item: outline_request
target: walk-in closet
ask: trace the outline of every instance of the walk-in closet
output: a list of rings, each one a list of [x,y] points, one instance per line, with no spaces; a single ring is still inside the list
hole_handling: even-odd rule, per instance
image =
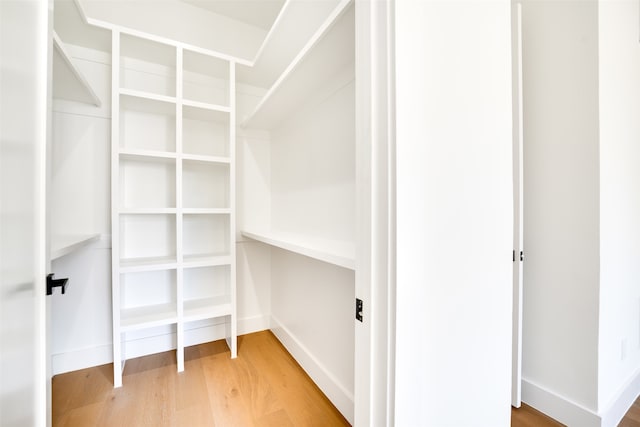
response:
[[[232,359],[238,355],[237,336],[269,328],[345,417],[353,423],[354,393],[355,252],[356,242],[355,75],[355,7],[353,1],[265,1],[254,11],[250,2],[161,1],[155,24],[139,14],[144,2],[57,1],[54,5],[53,133],[51,180],[53,266],[56,276],[71,278],[64,295],[56,292],[53,303],[52,374],[114,361],[114,387],[127,386],[122,376],[126,360],[175,348],[178,372],[184,369],[184,347],[226,338]],[[225,6],[240,14],[235,20]],[[254,14],[256,24],[246,22]]]

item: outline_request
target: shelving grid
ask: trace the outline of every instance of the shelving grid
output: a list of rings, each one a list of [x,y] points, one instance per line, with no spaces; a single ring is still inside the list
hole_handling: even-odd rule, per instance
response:
[[[178,372],[184,370],[184,347],[187,322],[224,317],[227,328],[227,340],[233,359],[237,354],[235,251],[235,61],[227,56],[197,49],[174,41],[120,28],[112,28],[112,246],[114,386],[122,386],[122,371],[126,357],[126,332],[169,325],[175,330]]]

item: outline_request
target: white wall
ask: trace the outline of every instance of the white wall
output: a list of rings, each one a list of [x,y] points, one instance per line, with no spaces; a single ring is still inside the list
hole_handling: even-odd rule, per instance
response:
[[[355,237],[355,90],[352,65],[340,75],[330,77],[329,81],[307,105],[302,106],[282,125],[272,132],[271,174],[271,220],[273,229],[319,237],[326,239],[353,242]]]
[[[597,1],[523,2],[524,202],[524,252],[523,367],[523,400],[543,410],[535,398],[535,391],[556,397],[578,410],[597,411],[598,364],[599,230],[598,91],[598,76]],[[561,421],[560,413],[549,413]]]
[[[397,303],[395,425],[474,426],[509,426],[510,420],[511,359],[512,177],[510,11],[509,1],[448,2],[415,0],[395,4],[397,198]]]
[[[615,403],[621,400],[629,404],[640,392],[640,263],[640,169],[637,164],[640,157],[640,52],[640,7],[638,1],[599,1],[599,29],[600,169],[600,258],[601,263],[600,278],[598,384],[598,407],[602,413],[613,407],[611,426],[616,424]]]

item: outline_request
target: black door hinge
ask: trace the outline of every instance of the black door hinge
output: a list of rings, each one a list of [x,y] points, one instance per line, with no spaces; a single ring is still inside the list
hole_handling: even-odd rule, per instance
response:
[[[57,287],[61,287],[62,294],[65,294],[66,286],[67,286],[68,278],[58,279],[53,279],[54,274],[52,273],[47,275],[46,282],[46,295],[52,295],[53,291],[53,288]]]
[[[361,299],[357,298],[356,299],[356,312],[355,317],[357,321],[363,322],[363,302]]]

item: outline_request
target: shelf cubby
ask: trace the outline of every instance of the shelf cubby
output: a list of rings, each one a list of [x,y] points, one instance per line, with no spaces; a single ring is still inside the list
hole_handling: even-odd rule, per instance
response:
[[[229,154],[229,122],[230,116],[228,112],[212,110],[185,105],[183,108],[183,153],[194,155],[228,158]]]
[[[183,252],[185,260],[208,259],[212,260],[216,257],[227,257],[230,253],[229,238],[231,234],[230,229],[230,216],[226,214],[185,214],[183,217]]]
[[[138,266],[147,266],[157,264],[161,265],[175,263],[176,257],[176,215],[168,214],[122,214],[120,218],[119,227],[121,231],[120,246],[120,266],[132,268]]]
[[[120,100],[120,131],[119,140],[121,149],[132,149],[176,153],[176,107],[174,102],[144,97],[121,91]]]
[[[120,40],[120,87],[126,89],[171,97],[176,97],[176,48],[171,46],[123,33]]]
[[[230,165],[224,163],[189,160],[184,160],[182,165],[183,197],[183,207],[188,208],[229,208],[230,174]]]
[[[228,284],[230,280],[229,264],[220,266],[214,266],[194,268],[184,269],[184,315],[185,321],[192,321],[221,316],[230,314],[230,305],[231,301]]]
[[[124,331],[175,323],[177,318],[177,279],[176,270],[157,270],[153,271],[131,272],[121,274],[120,280],[121,288],[120,296],[121,302],[121,325]]]
[[[183,54],[183,97],[185,102],[192,101],[225,107],[229,107],[229,85],[230,67],[229,62],[221,59],[184,49]]]
[[[176,207],[176,160],[158,157],[128,156],[121,156],[120,163],[120,205],[122,209],[135,208],[159,209]]]

